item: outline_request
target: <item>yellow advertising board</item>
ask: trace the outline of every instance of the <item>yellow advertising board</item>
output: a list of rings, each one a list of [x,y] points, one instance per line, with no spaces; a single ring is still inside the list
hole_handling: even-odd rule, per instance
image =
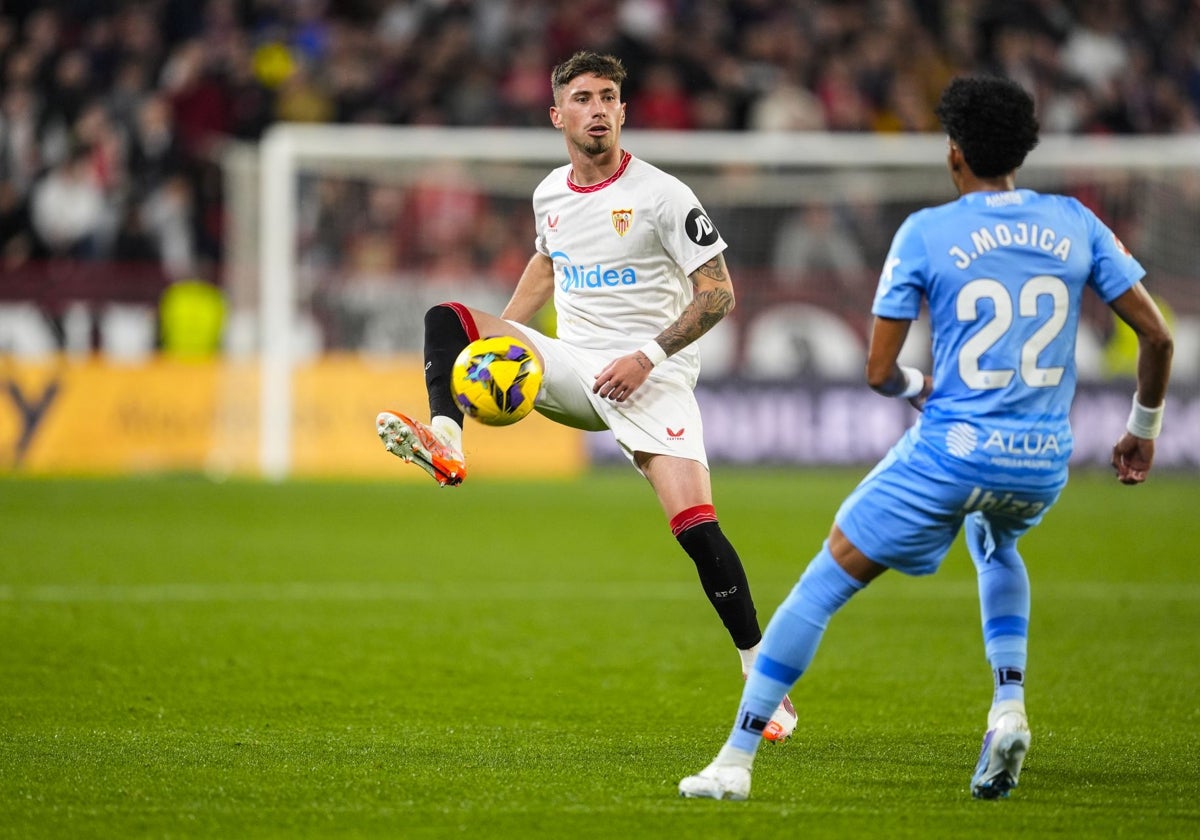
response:
[[[198,471],[237,475],[257,474],[259,449],[258,368],[254,361],[156,359],[142,364],[120,365],[99,358],[75,359],[59,357],[41,363],[0,358],[0,471],[19,474],[110,474],[171,471]],[[429,482],[423,472],[402,465],[385,452],[374,432],[374,418],[381,409],[397,408],[424,418],[428,410],[421,362],[412,358],[377,360],[345,354],[298,365],[293,378],[292,473],[297,476],[372,477]],[[468,421],[465,438],[470,477],[565,477],[579,474],[586,462],[584,434],[533,415],[508,428],[490,428]]]

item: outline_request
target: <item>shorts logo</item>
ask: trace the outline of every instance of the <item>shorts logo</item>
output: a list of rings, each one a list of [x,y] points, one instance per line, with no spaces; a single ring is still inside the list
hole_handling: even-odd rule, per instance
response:
[[[627,209],[611,210],[611,216],[612,224],[619,236],[624,237],[631,227],[633,216],[633,209]]]
[[[951,427],[946,434],[946,442],[947,450],[953,455],[964,458],[970,455],[978,447],[978,440],[976,432],[971,425],[964,423],[958,423]]]
[[[677,431],[670,428],[671,427],[666,427],[667,436],[671,439],[682,439],[686,431],[686,428],[681,428]]]
[[[1018,498],[1014,493],[1006,491],[993,492],[977,486],[973,488],[967,499],[963,502],[962,511],[965,513],[977,511],[1020,518],[1031,518],[1040,514],[1046,509],[1045,501]]]
[[[687,236],[698,245],[705,246],[715,243],[718,239],[719,235],[714,225],[701,208],[697,207],[690,211],[686,219],[684,227]]]

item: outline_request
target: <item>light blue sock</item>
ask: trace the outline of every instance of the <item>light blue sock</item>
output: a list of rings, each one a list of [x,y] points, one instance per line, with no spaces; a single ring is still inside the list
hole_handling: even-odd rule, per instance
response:
[[[752,755],[760,744],[763,730],[782,699],[809,666],[831,616],[865,585],[850,576],[833,559],[826,542],[821,551],[811,562],[797,584],[768,623],[758,655],[746,681],[734,726],[726,746]]]
[[[967,545],[977,569],[982,626],[986,655],[993,672],[994,686],[993,705],[1006,700],[1024,701],[1024,679],[1027,662],[1028,628],[1030,609],[1030,585],[1024,563],[1014,544],[996,545],[989,526],[981,515],[973,514],[966,523]]]

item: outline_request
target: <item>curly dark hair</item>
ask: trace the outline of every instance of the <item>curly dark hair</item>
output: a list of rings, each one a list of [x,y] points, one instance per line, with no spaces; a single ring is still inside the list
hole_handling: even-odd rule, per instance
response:
[[[980,76],[954,78],[943,92],[935,112],[949,138],[960,148],[967,164],[975,175],[981,178],[993,178],[1011,173],[1021,166],[1026,156],[1038,143],[1038,126],[1033,97],[1015,81],[1000,77]]]
[[[627,76],[627,72],[622,62],[615,56],[586,51],[579,51],[570,58],[553,68],[551,75],[551,82],[554,101],[558,102],[560,93],[573,80],[582,75],[591,74],[613,82],[619,90]]]

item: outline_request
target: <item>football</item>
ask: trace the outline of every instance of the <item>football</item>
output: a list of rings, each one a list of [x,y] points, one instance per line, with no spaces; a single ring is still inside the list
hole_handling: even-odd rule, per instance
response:
[[[532,409],[542,382],[542,370],[537,358],[526,344],[514,338],[498,336],[478,339],[465,347],[455,361],[452,372],[451,385],[456,402],[465,415],[487,425],[496,426],[510,425],[525,417]]]

